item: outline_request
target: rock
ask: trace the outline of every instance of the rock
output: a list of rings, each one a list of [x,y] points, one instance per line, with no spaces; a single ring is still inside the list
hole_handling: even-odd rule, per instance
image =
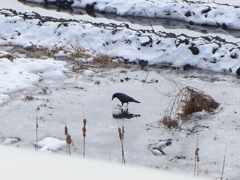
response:
[[[138,60],[139,65],[142,69],[146,67],[148,65],[148,61],[146,60]]]
[[[224,22],[222,25],[222,29],[227,30],[228,28],[226,24]]]
[[[240,76],[240,67],[239,67],[236,72],[237,75]]]
[[[98,3],[95,2],[91,4],[87,4],[85,8],[87,14],[93,17],[95,17],[94,10],[94,6]]]
[[[233,53],[230,55],[232,59],[238,59],[239,55],[237,53]]]
[[[189,64],[185,64],[183,67],[184,72],[185,71],[188,71],[195,68],[193,67],[195,66],[193,66]]]
[[[196,47],[192,45],[192,46],[188,48],[192,51],[193,56],[194,55],[198,55],[199,53],[199,49]]]

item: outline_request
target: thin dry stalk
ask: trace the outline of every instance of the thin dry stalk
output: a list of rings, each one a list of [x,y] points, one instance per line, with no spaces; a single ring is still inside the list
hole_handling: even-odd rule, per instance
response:
[[[85,118],[83,121],[83,128],[82,129],[84,141],[83,142],[83,156],[85,159],[85,145],[86,131],[87,131],[86,128],[87,121]]]
[[[125,134],[124,126],[122,126],[122,129],[118,127],[119,138],[121,143],[122,155],[122,164],[126,164],[124,151],[124,147],[123,143],[124,139],[124,132]]]
[[[199,155],[199,151],[200,149],[198,147],[198,137],[197,139],[197,143],[195,153],[195,157],[194,172],[194,176],[197,176],[195,175],[199,176],[199,162],[200,160]]]
[[[79,42],[77,38],[75,45],[70,44],[71,49],[70,53],[70,57],[73,58],[82,58],[87,59],[91,57],[85,48],[82,47]]]
[[[223,163],[222,173],[221,180],[223,180],[224,171],[225,167],[226,156],[227,146],[227,142],[226,144],[225,151]]]
[[[68,133],[68,129],[66,125],[65,124],[64,133],[67,138]],[[68,151],[67,143],[66,146],[66,155]]]
[[[146,16],[148,20],[150,25],[151,25],[153,32],[155,32],[150,20],[144,8],[143,11],[144,11]]]
[[[36,130],[35,128],[36,137],[35,150],[39,149],[38,148],[38,118],[37,113],[40,109],[39,105],[36,110],[36,117],[35,126]]]

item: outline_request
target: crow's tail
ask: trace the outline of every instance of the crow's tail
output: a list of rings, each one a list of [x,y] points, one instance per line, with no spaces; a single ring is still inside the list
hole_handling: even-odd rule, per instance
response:
[[[139,103],[141,103],[139,101],[135,100],[132,102]]]

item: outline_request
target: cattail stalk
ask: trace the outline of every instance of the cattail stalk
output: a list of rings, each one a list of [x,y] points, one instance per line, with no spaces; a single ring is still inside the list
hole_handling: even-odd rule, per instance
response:
[[[195,175],[199,176],[199,162],[200,160],[199,155],[199,151],[200,149],[198,147],[198,137],[197,139],[197,143],[195,153],[195,157],[194,172],[194,176],[197,176]]]
[[[124,151],[124,147],[123,143],[124,139],[124,134],[125,132],[124,127],[123,125],[122,129],[118,127],[119,138],[121,143],[122,155],[122,164],[126,164]]]
[[[85,118],[83,121],[83,128],[82,129],[84,141],[83,139],[83,156],[85,159],[85,145],[86,131],[87,131],[86,128],[87,121]]]

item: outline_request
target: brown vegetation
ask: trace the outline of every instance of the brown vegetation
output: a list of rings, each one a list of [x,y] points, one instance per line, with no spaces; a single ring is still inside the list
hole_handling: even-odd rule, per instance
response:
[[[169,105],[170,108],[167,110],[165,115],[162,120],[162,123],[169,128],[175,128],[179,127],[179,123],[187,120],[188,119],[188,115],[190,115],[193,113],[205,110],[205,111],[210,113],[217,109],[219,105],[211,96],[207,95],[202,91],[198,89],[191,87],[188,86],[181,89],[180,89],[179,93],[174,97]]]

